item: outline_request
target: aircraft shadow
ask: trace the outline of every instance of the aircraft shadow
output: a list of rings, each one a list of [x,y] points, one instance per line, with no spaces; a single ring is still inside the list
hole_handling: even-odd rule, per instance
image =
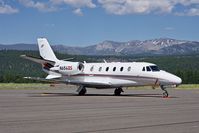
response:
[[[72,96],[85,97],[89,97],[87,96],[91,97],[94,96],[92,97],[100,96],[98,97],[102,96],[115,97],[141,97],[145,98],[143,97],[159,98],[163,98],[162,95],[163,94],[122,94],[119,96],[115,96],[112,94],[86,94],[83,96],[79,96],[78,94],[72,93],[29,93],[29,96],[32,97],[57,97],[68,96]],[[176,97],[167,97],[170,98],[178,98]]]

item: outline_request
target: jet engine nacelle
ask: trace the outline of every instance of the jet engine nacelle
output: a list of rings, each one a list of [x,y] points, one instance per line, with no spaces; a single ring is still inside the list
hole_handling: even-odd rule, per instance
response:
[[[62,64],[51,68],[49,69],[52,71],[57,71],[62,74],[65,75],[74,75],[79,74],[83,71],[84,67],[83,63],[79,62],[67,62],[65,63],[60,63]]]

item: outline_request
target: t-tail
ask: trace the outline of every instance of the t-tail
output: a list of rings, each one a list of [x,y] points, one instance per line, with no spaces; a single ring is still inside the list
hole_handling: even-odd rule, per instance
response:
[[[50,80],[60,78],[61,78],[61,74],[58,73],[54,71],[51,71],[52,68],[55,68],[56,63],[58,63],[61,61],[59,60],[58,60],[49,44],[46,38],[39,38],[37,39],[38,43],[39,50],[40,56],[40,58],[31,56],[29,55],[21,55],[21,57],[32,61],[38,63],[42,65],[42,69],[47,73],[48,73],[48,76],[46,78],[30,77],[24,77],[28,79],[39,80],[43,81]],[[59,68],[58,66],[57,69]]]
[[[46,38],[39,38],[37,39],[38,43],[39,50],[40,56],[40,58],[31,56],[29,55],[21,55],[21,57],[32,61],[38,63],[42,65],[42,70],[49,74],[48,75],[46,78],[30,77],[24,77],[30,79],[46,81],[47,80],[55,80],[62,78],[62,74],[65,75],[74,75],[82,72],[82,71],[84,67],[83,63],[79,62],[70,62],[69,60],[73,59],[74,58],[70,58],[62,60],[57,59],[57,58],[54,53]]]
[[[38,38],[37,41],[38,41],[38,45],[40,54],[41,57],[46,60],[51,61],[57,62],[58,60],[53,51],[46,38]]]

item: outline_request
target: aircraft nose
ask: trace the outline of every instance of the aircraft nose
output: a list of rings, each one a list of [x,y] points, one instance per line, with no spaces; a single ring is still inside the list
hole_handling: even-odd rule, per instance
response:
[[[163,75],[161,76],[163,77],[170,83],[174,85],[178,85],[182,83],[182,79],[179,77],[173,74],[163,71],[162,70]]]
[[[182,79],[181,78],[176,76],[174,80],[175,83],[177,84],[181,84],[182,83]]]

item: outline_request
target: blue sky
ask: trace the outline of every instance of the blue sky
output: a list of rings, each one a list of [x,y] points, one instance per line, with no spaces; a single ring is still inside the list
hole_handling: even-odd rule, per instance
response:
[[[119,41],[142,40],[167,37],[170,38],[199,41],[199,0],[41,0],[0,0],[0,44],[27,43],[36,43],[36,38],[41,37],[47,37],[52,44],[61,44],[73,46],[85,46],[95,44],[107,40]]]

